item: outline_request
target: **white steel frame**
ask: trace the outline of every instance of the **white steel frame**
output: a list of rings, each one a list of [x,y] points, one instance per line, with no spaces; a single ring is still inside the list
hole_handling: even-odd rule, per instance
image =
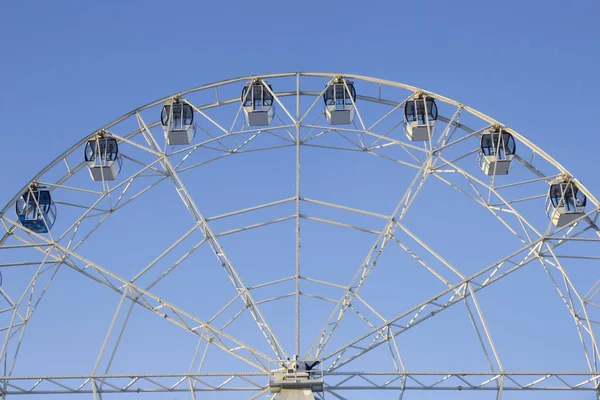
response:
[[[344,391],[365,390],[394,390],[401,399],[407,390],[493,390],[501,400],[503,391],[593,391],[600,400],[599,350],[594,332],[595,321],[589,311],[599,306],[594,299],[600,289],[600,280],[588,294],[579,293],[562,264],[568,258],[597,260],[600,256],[561,254],[561,246],[575,241],[597,247],[600,202],[558,162],[516,131],[459,102],[419,88],[395,82],[347,73],[342,77],[353,80],[357,88],[356,117],[353,125],[329,126],[321,113],[315,122],[313,112],[321,109],[324,90],[339,74],[299,72],[260,75],[269,81],[277,107],[273,127],[238,127],[243,119],[241,104],[229,128],[208,115],[210,110],[240,102],[239,96],[221,97],[225,87],[242,87],[254,77],[248,76],[207,84],[151,102],[100,128],[117,139],[124,162],[138,169],[128,176],[125,167],[115,182],[103,181],[94,191],[70,184],[71,178],[85,170],[85,162],[74,163],[75,157],[98,130],[88,134],[31,179],[51,189],[82,194],[95,199],[86,203],[68,202],[66,195],[55,199],[57,206],[78,209],[82,213],[63,230],[40,235],[21,226],[11,212],[20,194],[30,186],[28,181],[0,212],[4,233],[0,240],[0,252],[27,250],[39,254],[39,258],[0,263],[1,268],[37,267],[28,286],[19,298],[11,298],[1,286],[0,293],[4,301],[0,315],[10,315],[10,322],[0,329],[5,334],[0,356],[5,372],[0,378],[0,395],[88,393],[99,399],[103,393],[189,392],[194,399],[196,392],[248,391],[251,399],[268,395],[268,365],[295,355],[323,360],[325,391],[316,395],[344,399]],[[573,318],[588,365],[588,371],[506,371],[476,293],[532,262],[541,264]],[[121,296],[120,301],[97,358],[89,373],[65,376],[13,376],[13,372],[28,323],[60,268],[72,269]],[[486,209],[523,244],[521,248],[467,276],[403,224],[403,220],[427,180],[434,178],[448,185]],[[77,249],[113,214],[165,181],[171,183],[191,216],[193,227],[132,277],[125,277],[84,257]],[[210,217],[202,213],[180,175],[187,171],[236,154],[285,148],[295,148],[295,193],[281,199]],[[303,146],[370,154],[413,171],[414,178],[389,214],[360,209],[302,196],[301,150]],[[412,371],[405,368],[396,337],[458,303],[464,304],[490,369],[486,371]],[[198,337],[198,345],[189,372],[110,374],[110,367],[135,304]],[[209,247],[238,294],[212,318],[206,321],[151,292],[154,286],[201,246]],[[361,296],[361,290],[387,246],[398,246],[448,288],[390,318],[383,316]],[[375,242],[349,282],[342,285],[302,275],[300,221],[308,220],[372,234]],[[248,287],[219,238],[289,220],[295,223],[295,272],[288,277]],[[446,157],[447,150],[471,140],[477,144],[482,133],[492,125],[500,125],[519,142],[514,160],[531,172],[531,176],[502,186],[492,177],[466,171],[459,161],[477,155],[478,146],[462,155]],[[545,198],[545,192],[515,198],[514,189],[551,181],[566,175],[588,198],[586,214],[562,229],[530,221],[519,209],[520,204]],[[161,106],[175,95],[188,102],[205,125],[196,127],[208,137],[184,147],[168,147],[160,135],[160,123],[143,119],[143,111]],[[452,108],[452,113],[439,116],[436,135],[426,143],[409,142],[402,133],[402,108],[405,101],[420,92]],[[261,304],[289,297],[295,299],[295,348],[286,349],[262,312]],[[311,297],[332,304],[333,308],[316,338],[301,338],[301,306],[303,297]],[[214,231],[211,222],[282,205],[293,204],[296,212],[266,221],[225,231]],[[205,351],[211,345],[243,361],[257,372],[202,372]],[[272,352],[266,353],[227,332],[227,327],[244,312],[250,314]],[[303,213],[306,203],[377,219],[384,226],[378,230]],[[383,345],[388,347],[396,371],[354,371],[345,365]],[[137,283],[178,245],[199,231],[203,238],[149,285],[142,286]],[[371,329],[337,349],[328,345],[348,312],[356,313]],[[257,289],[285,282],[294,282],[294,292],[263,300],[255,295]],[[360,103],[386,105],[390,110],[371,126],[365,126]],[[326,298],[302,289],[303,281],[338,288],[340,298]],[[457,277],[451,281],[417,254],[425,251]],[[262,134],[281,140],[278,145],[252,149],[252,142]],[[213,92],[213,100],[198,105],[186,99],[188,94]],[[198,149],[210,149],[220,154],[199,162],[191,160]],[[117,127],[125,121],[135,121],[139,128],[127,134],[117,134]],[[378,124],[393,120],[400,135],[377,131]],[[395,145],[404,151],[405,158],[395,158],[379,151]],[[482,122],[475,130],[460,123],[466,113]],[[226,323],[218,326],[214,320],[241,305],[241,309]],[[323,90],[305,89],[303,82],[307,79],[321,79]],[[377,98],[360,92],[361,83],[380,88]],[[406,91],[405,99],[385,97],[387,87]],[[320,137],[337,134],[341,145],[320,144]],[[295,81],[295,90],[278,91],[278,80]],[[408,236],[423,248],[418,251],[400,239],[400,234]],[[86,219],[100,217],[94,226],[80,229]],[[356,305],[368,309],[377,320],[360,312]],[[457,184],[450,176],[464,177],[465,186]],[[107,344],[115,334],[119,339],[113,348]],[[122,312],[127,317],[120,328],[117,320]],[[100,368],[101,360],[109,359],[106,368]],[[307,108],[302,107],[301,99],[309,99]],[[290,107],[289,97],[295,97],[295,107]],[[130,189],[143,181],[141,188]]]

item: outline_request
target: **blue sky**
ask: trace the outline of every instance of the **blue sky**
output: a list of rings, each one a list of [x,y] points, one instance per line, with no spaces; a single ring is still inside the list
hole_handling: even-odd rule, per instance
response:
[[[0,203],[4,204],[43,167],[85,135],[134,108],[177,91],[226,78],[282,71],[333,71],[367,75],[422,87],[469,105],[510,126],[541,147],[575,175],[594,193],[600,193],[598,150],[600,143],[593,120],[598,110],[596,95],[600,90],[600,53],[599,2],[449,1],[413,2],[329,2],[311,1],[294,2],[270,1],[257,2],[215,2],[103,1],[9,2],[0,6],[0,117],[2,124]],[[553,330],[552,313],[542,301],[523,306],[518,301],[528,296],[529,286],[512,277],[514,298],[502,300],[519,312],[505,314],[516,324],[528,322],[530,309],[540,312],[535,334],[544,336],[544,329]],[[415,365],[436,370],[436,360],[448,370],[461,351],[442,347],[430,350],[422,359],[416,352],[408,356]],[[557,361],[543,354],[543,347],[553,345],[551,339],[520,360],[534,369],[546,362],[553,365]],[[497,324],[498,341],[507,345],[514,332]],[[255,247],[267,253],[270,247],[258,242],[238,243],[242,252]],[[156,246],[165,247],[176,233],[164,230],[164,238],[156,237]],[[62,373],[69,373],[67,362],[58,365],[40,365],[44,373],[55,367]],[[122,221],[112,229],[135,236],[135,230]],[[86,289],[63,286],[73,296],[86,296]],[[160,208],[162,203],[150,200],[143,210],[151,212]],[[79,344],[96,334],[91,321]],[[403,278],[393,273],[379,277],[384,283]],[[430,331],[447,329],[453,314]],[[257,159],[257,170],[269,171],[268,161]],[[347,252],[359,260],[365,249],[358,247]],[[462,224],[458,215],[448,215],[447,223]],[[356,180],[371,179],[366,172],[356,170]],[[101,316],[110,319],[116,304],[112,304]],[[481,301],[490,306],[497,300],[492,294]],[[291,258],[293,250],[289,243],[280,243]],[[569,348],[565,347],[560,354],[570,363]],[[54,300],[62,307],[68,307],[68,298]],[[98,337],[90,349],[90,357],[97,352]],[[435,191],[424,195],[429,202],[435,202]],[[415,275],[416,282],[430,283],[425,276]],[[210,290],[210,282],[201,283],[202,290]],[[137,229],[152,228],[151,220]],[[253,186],[251,179],[240,190]],[[528,352],[516,345],[514,352]],[[231,176],[240,165],[232,164]],[[477,225],[465,225],[466,229],[477,229]],[[331,178],[341,172],[331,169]],[[460,245],[460,235],[451,239]],[[44,335],[34,337],[42,344]]]
[[[4,4],[1,9],[2,92],[0,106],[6,142],[0,151],[5,164],[19,166],[3,180],[5,200],[39,169],[83,134],[135,107],[178,90],[229,77],[276,71],[346,71],[385,78],[424,87],[475,107],[523,133],[593,186],[594,175],[585,176],[594,167],[595,136],[590,122],[595,114],[595,93],[599,92],[598,2],[592,0],[567,3],[558,1],[538,2],[507,1],[497,2],[460,1],[414,2],[370,2],[368,8],[361,2],[302,2],[290,4],[266,0],[257,4],[242,2],[180,3],[171,6],[159,1],[127,1],[83,2],[70,1]],[[16,148],[28,149],[28,162]]]

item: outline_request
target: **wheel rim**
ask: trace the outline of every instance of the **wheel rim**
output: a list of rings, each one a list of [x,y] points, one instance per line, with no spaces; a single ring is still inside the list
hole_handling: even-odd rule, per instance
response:
[[[251,76],[206,85],[176,94],[194,107],[195,138],[190,145],[166,146],[159,113],[169,96],[139,108],[87,135],[32,179],[50,188],[59,211],[56,223],[47,235],[27,232],[12,213],[13,205],[32,182],[27,182],[0,214],[6,234],[0,243],[6,258],[3,287],[6,375],[26,375],[25,388],[35,385],[37,375],[46,377],[32,392],[70,392],[49,379],[52,375],[75,374],[77,378],[61,378],[77,387],[91,375],[124,374],[138,379],[124,391],[167,390],[209,390],[222,382],[222,390],[248,389],[239,396],[265,395],[271,366],[296,354],[324,361],[325,393],[344,397],[344,391],[357,390],[350,397],[369,396],[369,389],[397,395],[412,390],[515,390],[565,388],[594,391],[597,354],[594,325],[597,274],[589,271],[596,257],[598,201],[570,172],[519,133],[456,101],[419,88],[369,77],[346,74],[357,90],[354,124],[333,126],[326,123],[321,95],[339,73],[285,73],[261,75],[273,88],[275,112],[269,129],[245,125],[239,94]],[[58,315],[55,307],[68,307],[52,289],[64,290],[69,299],[89,285],[105,290],[81,300],[88,307],[110,297],[114,303],[102,308],[103,332],[89,337],[95,350],[73,372],[45,373],[42,360],[28,354],[44,336],[32,334],[28,315],[43,303],[49,319],[42,319],[37,331]],[[551,363],[533,350],[535,363],[509,355],[507,333],[526,337],[525,314],[513,312],[519,304],[540,306],[552,290],[563,322],[572,319],[569,328],[556,328],[554,342],[570,337],[578,356]],[[178,358],[164,370],[145,362],[133,371],[123,359],[148,350],[134,348],[135,338],[149,346],[161,336],[140,340],[149,319],[178,328],[198,342],[193,345],[166,338],[164,348],[173,347]],[[101,129],[118,139],[124,166],[115,181],[92,182],[80,151]],[[588,198],[585,214],[559,229],[550,224],[543,205],[550,183],[566,177]],[[509,175],[486,177],[478,164],[479,137],[496,124],[518,141]],[[404,133],[402,103],[417,92],[435,98],[440,113],[432,140],[412,143]],[[76,393],[116,392],[128,385],[118,376],[90,380]],[[418,358],[427,349],[454,345],[474,357],[473,342],[479,350],[476,363],[458,362],[454,351]],[[71,314],[50,332],[59,343],[80,328]],[[16,378],[4,378],[6,392],[20,392]],[[127,316],[145,313],[137,330]],[[547,326],[551,315],[541,312],[537,326]],[[470,324],[470,340],[462,340],[463,327]],[[498,330],[501,321],[520,329]],[[504,289],[488,297],[485,293],[498,286]],[[202,299],[195,303],[194,289],[201,291]],[[522,349],[536,347],[532,337]],[[510,276],[522,278],[523,286],[514,283]],[[228,361],[214,360],[214,351]],[[152,380],[141,378],[143,374],[156,374]],[[545,289],[535,286],[543,276]],[[518,302],[505,299],[514,292]],[[413,336],[422,329],[425,339]],[[193,265],[206,265],[200,273]]]

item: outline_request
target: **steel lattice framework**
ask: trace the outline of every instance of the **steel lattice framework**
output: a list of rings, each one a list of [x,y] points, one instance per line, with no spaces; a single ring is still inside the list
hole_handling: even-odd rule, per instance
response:
[[[317,398],[357,398],[376,389],[378,397],[409,398],[420,390],[482,391],[499,400],[507,392],[524,392],[523,398],[538,391],[593,392],[600,398],[596,333],[600,274],[591,267],[600,259],[598,227],[600,204],[578,179],[520,133],[504,126],[519,144],[511,172],[506,177],[484,176],[477,162],[481,134],[499,122],[459,102],[413,86],[352,74],[340,75],[355,82],[357,93],[354,124],[333,126],[325,121],[322,99],[326,86],[341,74],[301,72],[260,75],[271,84],[276,112],[270,127],[246,126],[239,94],[249,76],[204,85],[176,94],[194,109],[196,136],[189,146],[168,146],[159,119],[161,105],[174,96],[162,98],[132,111],[99,129],[117,139],[124,167],[115,181],[91,182],[81,153],[84,146],[99,130],[86,135],[31,179],[49,189],[59,210],[56,225],[45,235],[23,228],[13,213],[14,204],[32,182],[27,182],[0,213],[4,233],[0,241],[0,267],[4,273],[0,311],[0,330],[4,335],[1,357],[4,372],[0,378],[2,395],[79,394],[100,398],[122,393],[159,392],[215,393],[216,398],[274,398],[267,385],[272,365],[297,355],[321,360],[325,386]],[[579,369],[565,368],[544,370],[523,368],[519,358],[493,340],[500,334],[489,304],[502,305],[508,298],[479,299],[502,281],[513,281],[531,269],[545,277],[529,287],[532,298],[537,296],[537,286],[548,285],[561,306],[554,311],[571,321],[565,329],[576,344]],[[42,330],[48,319],[34,327],[37,315],[53,309],[52,290],[61,282],[84,282],[108,297],[97,307],[110,307],[110,317],[83,316],[105,325],[100,338],[85,345],[94,347],[94,363],[65,374],[37,373],[38,362],[27,356],[29,331]],[[128,369],[134,357],[129,349],[127,335],[137,312],[194,340],[187,366],[167,371],[148,365],[149,370]],[[444,339],[445,331],[430,334],[444,347],[475,345],[479,355],[466,351],[466,360],[457,360],[457,369],[422,369],[405,360],[412,347],[404,342],[460,307],[472,338],[462,343]],[[585,215],[559,229],[549,222],[544,208],[550,182],[567,177],[588,197]],[[433,140],[412,143],[404,134],[404,102],[421,92],[436,99],[440,112]],[[407,302],[397,300],[395,291],[377,295],[377,272],[387,269],[399,270],[398,292],[411,292],[405,281],[419,289]],[[202,293],[177,293],[179,270],[195,271],[183,279],[206,287]],[[277,230],[269,240],[257,235],[279,226],[289,227],[291,245],[281,250]],[[146,223],[165,231],[179,220],[169,243],[155,244]],[[345,193],[336,185],[348,175],[361,175],[362,162],[373,180],[361,178]],[[417,268],[434,282],[429,288],[412,279],[409,268]],[[453,233],[465,236],[463,248],[441,245],[437,235],[451,242]],[[56,321],[56,327],[66,329],[58,337],[77,336],[78,325]],[[331,232],[348,232],[367,241],[365,247]],[[355,246],[362,256],[346,266],[344,249],[353,254]],[[140,228],[134,241],[125,230],[138,223]],[[212,279],[226,284],[209,296]],[[465,324],[451,319],[447,329]],[[246,199],[244,179],[252,182]]]

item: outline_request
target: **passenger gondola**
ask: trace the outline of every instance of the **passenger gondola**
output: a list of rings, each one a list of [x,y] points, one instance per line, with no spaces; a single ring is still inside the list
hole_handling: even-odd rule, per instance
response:
[[[122,165],[122,159],[118,151],[118,145],[117,140],[109,135],[105,132],[101,131],[93,138],[87,141],[84,151],[84,157],[90,173],[91,178],[95,181],[107,181],[114,180],[120,172]]]
[[[22,194],[16,203],[16,214],[22,226],[36,233],[46,233],[53,227],[56,217],[56,207],[52,199],[50,191],[43,186],[39,186],[34,183],[32,183],[26,192]]]
[[[274,101],[271,87],[267,82],[262,80],[259,78],[255,78],[244,86],[241,95],[241,100],[243,107],[247,126],[267,126],[271,123],[274,113]]]
[[[558,227],[562,227],[572,222],[584,214],[587,199],[585,195],[581,192],[573,182],[568,179],[551,184],[548,195],[547,202],[547,213],[552,223]]]
[[[515,141],[512,135],[499,126],[496,126],[481,135],[479,161],[481,167],[485,174],[489,176],[496,175],[506,175],[509,173],[512,160],[514,158],[516,147]]]
[[[193,125],[194,114],[192,106],[176,96],[165,104],[161,113],[161,121],[165,134],[168,145],[185,145],[190,144],[194,136],[195,132]]]
[[[417,93],[413,98],[407,101],[404,108],[405,116],[405,131],[408,138],[412,141],[428,141],[434,134],[436,121],[438,117],[438,111],[437,106],[433,98],[422,93]]]
[[[356,91],[352,81],[337,77],[326,89],[324,93],[325,111],[327,121],[332,125],[340,125],[351,124],[353,121],[355,113]]]

